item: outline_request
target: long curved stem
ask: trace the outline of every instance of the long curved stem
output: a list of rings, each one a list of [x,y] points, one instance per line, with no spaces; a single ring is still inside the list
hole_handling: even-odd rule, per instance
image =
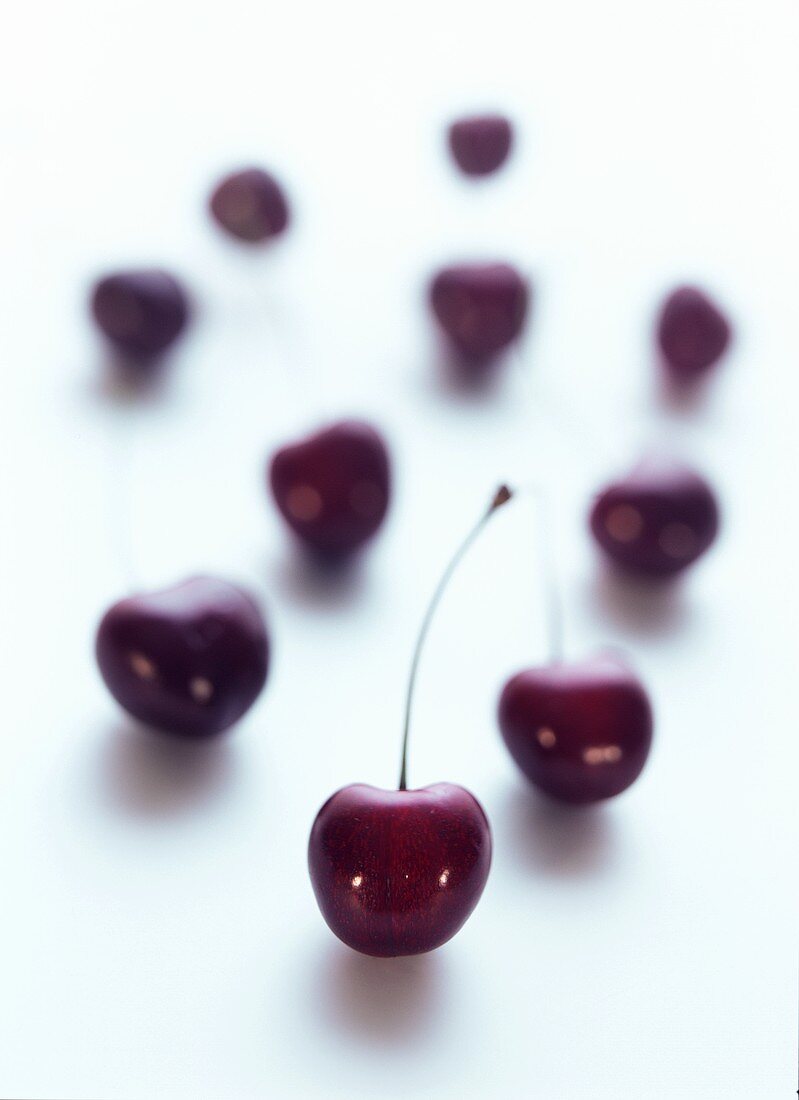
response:
[[[422,649],[436,610],[446,588],[457,567],[489,520],[500,507],[512,499],[513,494],[507,486],[502,485],[495,494],[487,510],[461,543],[445,569],[434,591],[421,624],[413,654],[406,697],[404,726],[399,784],[399,790],[403,791],[407,789],[407,753],[411,711],[415,685]]]

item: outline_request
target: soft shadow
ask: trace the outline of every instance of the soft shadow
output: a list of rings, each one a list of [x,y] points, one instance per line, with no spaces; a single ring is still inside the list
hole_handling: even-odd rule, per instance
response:
[[[371,1045],[388,1047],[414,1044],[431,1039],[436,1017],[445,1001],[446,965],[441,952],[402,958],[374,958],[362,955],[337,942],[328,943],[316,979],[315,993],[326,1023],[341,1033]]]
[[[129,408],[159,402],[167,390],[171,356],[165,354],[151,360],[130,359],[112,351],[107,351],[93,373],[90,383],[90,392],[96,399],[123,410]]]
[[[328,560],[314,556],[299,544],[289,548],[272,566],[272,580],[277,589],[294,603],[312,610],[336,611],[361,599],[369,583],[363,557],[359,553],[342,560]]]
[[[431,383],[437,395],[466,404],[480,404],[493,397],[500,391],[504,377],[510,368],[510,356],[501,354],[485,361],[476,362],[459,356],[453,349],[441,342],[434,352],[428,373]]]
[[[696,380],[677,381],[669,372],[663,361],[659,359],[655,365],[657,374],[656,399],[658,406],[666,411],[675,415],[701,417],[709,408],[715,370],[712,368]]]
[[[232,747],[224,736],[199,742],[185,741],[152,731],[132,721],[120,720],[113,725],[101,746],[100,778],[109,802],[116,808],[134,816],[161,818],[179,815],[207,803],[229,788],[234,778],[235,760]]]
[[[606,805],[570,806],[549,799],[527,786],[517,786],[510,790],[504,808],[505,827],[517,855],[534,871],[561,877],[588,875],[607,869],[617,857],[617,838],[613,816]]]
[[[631,633],[654,637],[666,635],[683,627],[689,618],[690,608],[685,599],[681,579],[651,581],[628,576],[606,563],[599,563],[595,574],[590,584],[589,595],[591,606],[610,619],[619,627]]]

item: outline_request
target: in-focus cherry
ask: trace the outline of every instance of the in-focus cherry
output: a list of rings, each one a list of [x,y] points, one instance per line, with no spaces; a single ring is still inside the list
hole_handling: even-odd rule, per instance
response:
[[[731,325],[720,309],[700,288],[684,286],[673,291],[664,302],[657,326],[657,340],[667,370],[676,381],[689,382],[698,379],[721,358],[731,341]]]
[[[374,956],[412,955],[433,950],[449,940],[467,920],[483,892],[491,862],[491,835],[486,815],[477,800],[465,788],[447,783],[440,783],[416,790],[389,791],[362,784],[349,785],[336,793],[322,806],[312,828],[309,845],[309,870],[317,902],[331,930],[345,943],[356,950]]]
[[[265,684],[269,661],[269,642],[260,607],[247,592],[226,581],[210,577],[196,577],[162,590],[123,599],[107,610],[98,629],[95,652],[102,677],[117,702],[136,719],[167,732],[196,739],[218,733],[235,723],[253,704]]]
[[[429,297],[433,313],[456,354],[467,363],[484,364],[509,347],[521,335],[527,315],[530,294],[527,282],[515,268],[505,263],[470,263],[451,266],[440,271],[431,282]]]
[[[254,167],[238,171],[224,178],[213,191],[209,203],[211,214],[221,228],[238,239],[250,243],[261,243],[279,235],[286,229],[289,219],[289,209],[283,189],[273,176],[262,169]]]
[[[690,467],[664,457],[653,457],[642,461],[625,477],[611,484],[596,499],[590,515],[590,527],[597,542],[614,564],[627,572],[653,578],[667,578],[676,575],[698,559],[713,543],[719,527],[719,513],[715,495],[706,481]]]
[[[162,353],[177,340],[185,328],[190,316],[190,308],[188,296],[178,280],[168,273],[157,268],[114,273],[102,278],[94,287],[91,302],[92,314],[99,328],[118,353],[131,360],[150,360]]]
[[[507,117],[497,114],[486,114],[458,119],[450,125],[448,135],[450,150],[457,165],[466,175],[476,177],[491,174],[505,162],[510,152],[513,139],[512,125]]]
[[[336,558],[349,555],[369,540],[381,526],[389,505],[391,481],[388,451],[382,437],[372,426],[359,421],[349,420],[336,423],[317,432],[304,440],[282,447],[272,458],[269,469],[269,478],[273,495],[279,509],[290,528],[311,550],[325,557]]]
[[[643,685],[620,657],[608,654],[577,663],[557,663],[525,670],[512,677],[505,686],[499,702],[499,722],[504,741],[519,768],[532,783],[554,798],[571,803],[589,803],[615,796],[631,785],[644,768],[651,746],[653,723],[651,705]]]

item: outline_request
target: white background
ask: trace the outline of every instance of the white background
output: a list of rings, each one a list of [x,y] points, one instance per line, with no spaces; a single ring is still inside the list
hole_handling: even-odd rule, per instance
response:
[[[793,1094],[796,1022],[796,431],[799,269],[798,30],[795,0],[702,0],[398,5],[149,3],[16,5],[5,17],[0,74],[0,352],[2,356],[2,748],[0,756],[0,1096],[215,1098],[308,1096],[772,1099]],[[440,568],[499,480],[543,480],[552,494],[569,655],[610,643],[628,649],[652,692],[658,722],[651,764],[631,792],[592,812],[561,812],[528,792],[503,750],[493,718],[497,691],[510,672],[545,658],[535,507],[529,499],[500,514],[449,592],[425,656],[412,736],[410,782],[461,781],[482,799],[494,827],[495,862],[483,900],[460,936],[432,956],[403,961],[363,959],[338,944],[318,914],[304,867],[307,835],[317,807],[340,784],[396,782],[402,702],[413,633]],[[209,748],[183,747],[135,735],[103,689],[92,662],[93,629],[105,606],[134,587],[161,586],[205,569],[251,584],[267,605],[276,655],[267,691],[239,728]],[[332,416],[370,416],[391,438],[397,481],[390,521],[358,568],[331,585],[310,574],[295,556],[263,488],[263,462],[274,447]],[[668,446],[708,472],[724,507],[724,537],[681,586],[656,596],[612,580],[599,569],[584,527],[589,496],[649,445]],[[422,295],[435,265],[468,256],[511,258],[531,274],[537,295],[528,341],[488,393],[458,394],[443,383]],[[156,261],[183,274],[198,299],[198,320],[157,393],[133,403],[109,388],[84,306],[90,281],[105,268]],[[681,410],[663,402],[651,359],[650,320],[662,292],[682,279],[704,281],[734,314],[739,339],[703,399]],[[217,174],[253,161],[275,168],[288,187],[297,217],[284,244],[247,255],[213,231],[203,208]],[[442,149],[442,127],[455,111],[504,107],[518,120],[519,147],[507,172],[481,185],[457,179]]]

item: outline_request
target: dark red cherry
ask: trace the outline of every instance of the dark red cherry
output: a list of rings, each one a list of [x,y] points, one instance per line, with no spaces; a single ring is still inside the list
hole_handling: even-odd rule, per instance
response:
[[[491,859],[491,834],[486,815],[475,797],[458,785],[441,783],[420,789],[391,791],[357,783],[339,790],[323,805],[314,822],[309,841],[309,871],[317,902],[331,930],[347,945],[370,956],[395,956],[419,954],[441,946],[461,928],[477,904],[486,883]]]
[[[548,795],[569,803],[588,803],[615,796],[631,785],[643,769],[651,747],[653,719],[646,690],[627,665],[616,655],[601,655],[579,663],[561,663],[525,670],[512,677],[505,686],[499,703],[499,723],[506,746],[524,775]]]
[[[375,534],[385,518],[390,496],[390,465],[386,446],[380,434],[367,423],[351,420],[336,423],[299,442],[282,447],[271,459],[269,477],[273,496],[282,515],[292,530],[308,547],[324,556],[335,557],[348,555],[361,546]]]
[[[725,352],[731,340],[731,327],[725,316],[709,297],[697,288],[686,286],[674,290],[664,302],[657,328],[657,341],[664,358],[664,365],[677,381],[692,381],[704,374]]]
[[[289,210],[283,190],[274,177],[260,168],[249,168],[234,173],[223,179],[213,191],[209,204],[212,215],[221,228],[240,240],[250,243],[261,243],[280,234],[286,229],[289,218]]]
[[[718,506],[713,492],[708,484],[695,470],[665,458],[651,458],[641,462],[629,475],[613,483],[598,495],[591,512],[590,525],[595,539],[614,564],[629,572],[652,578],[667,578],[675,575],[697,560],[713,543],[719,527]]]
[[[514,267],[503,263],[484,264],[472,263],[452,266],[442,270],[434,277],[429,294],[433,313],[457,354],[467,361],[484,363],[510,346],[521,334],[528,311],[529,289],[526,281]]]
[[[471,176],[484,176],[497,170],[506,161],[511,148],[513,137],[512,125],[506,116],[491,114],[462,118],[451,123],[448,134],[450,150],[456,163],[465,174]]]
[[[162,730],[196,739],[217,733],[236,723],[255,701],[265,684],[269,660],[269,645],[263,617],[255,600],[247,592],[225,581],[210,577],[197,577],[159,591],[123,599],[111,607],[100,622],[96,642],[96,656],[103,679],[117,702],[136,719]]]
[[[154,269],[114,273],[101,279],[94,288],[91,303],[92,314],[102,333],[120,354],[133,359],[150,359],[165,351],[182,333],[189,319],[190,309],[188,298],[180,283],[165,271]]]

